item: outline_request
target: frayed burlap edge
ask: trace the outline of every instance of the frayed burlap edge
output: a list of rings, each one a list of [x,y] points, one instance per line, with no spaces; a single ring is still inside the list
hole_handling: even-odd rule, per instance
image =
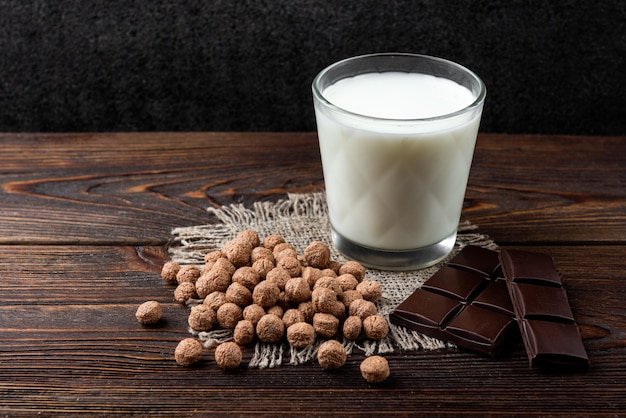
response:
[[[173,240],[169,250],[172,260],[182,265],[202,265],[204,256],[208,252],[220,248],[227,241],[235,237],[237,233],[245,229],[253,229],[262,237],[272,234],[280,234],[301,253],[311,241],[318,240],[328,244],[333,259],[344,262],[345,258],[332,245],[324,192],[306,194],[290,194],[284,199],[274,202],[257,202],[250,208],[237,204],[219,208],[208,208],[209,213],[217,219],[217,223],[172,229]],[[408,272],[390,272],[368,269],[366,275],[367,279],[379,281],[383,290],[383,297],[378,303],[379,313],[388,319],[389,313],[463,248],[469,244],[496,250],[496,244],[488,237],[478,232],[478,226],[463,221],[459,226],[455,248],[449,256],[439,264],[425,269]],[[389,335],[381,341],[342,341],[349,354],[356,348],[367,355],[390,353],[398,349],[406,351],[431,350],[453,346],[447,343],[390,323]],[[314,360],[319,346],[323,340],[318,338],[313,345],[301,350],[294,349],[287,344],[273,344],[257,343],[248,366],[252,368],[273,368],[285,363],[296,365]],[[232,331],[223,329],[207,332],[196,332],[189,329],[207,348],[232,339]],[[188,303],[192,305],[202,301],[193,300]]]

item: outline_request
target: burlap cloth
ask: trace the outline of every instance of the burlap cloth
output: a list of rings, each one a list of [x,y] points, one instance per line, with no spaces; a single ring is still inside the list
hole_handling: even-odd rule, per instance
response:
[[[332,258],[342,262],[346,260],[332,245],[324,192],[306,194],[291,194],[285,199],[275,202],[256,202],[252,208],[247,208],[242,205],[232,205],[218,209],[212,208],[207,209],[218,221],[213,224],[177,228],[172,231],[173,238],[169,250],[172,260],[181,264],[203,265],[204,254],[220,247],[243,229],[255,229],[261,238],[271,234],[280,234],[301,254],[309,243],[314,240],[322,241],[330,247]],[[383,297],[378,303],[379,313],[388,319],[388,314],[426,280],[439,270],[442,265],[468,244],[496,250],[495,242],[479,232],[477,226],[463,221],[459,226],[455,248],[447,259],[432,267],[411,272],[392,272],[367,269],[366,279],[378,281],[383,289]],[[390,331],[387,337],[380,341],[342,341],[349,354],[355,349],[361,350],[366,355],[389,353],[398,349],[407,351],[439,349],[452,345],[410,330],[390,324]],[[313,360],[322,340],[318,339],[313,345],[302,350],[293,349],[287,343],[279,344],[256,343],[249,367],[256,368],[276,367],[286,362],[294,366]],[[210,347],[233,338],[230,330],[217,330],[209,332],[195,332],[189,328],[190,332]],[[191,304],[201,302],[191,300]]]

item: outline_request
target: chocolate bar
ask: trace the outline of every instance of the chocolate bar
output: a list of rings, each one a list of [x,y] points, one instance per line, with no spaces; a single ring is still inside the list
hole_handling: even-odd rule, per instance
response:
[[[395,309],[390,314],[390,321],[394,324],[402,326],[442,340],[453,342],[462,347],[494,356],[500,353],[511,333],[515,333],[515,315],[508,293],[506,283],[501,274],[500,263],[497,252],[474,246],[467,246]]]
[[[514,250],[502,250],[500,254],[501,265],[505,276],[510,297],[516,313],[519,327],[531,367],[558,368],[564,370],[587,370],[590,364],[578,327],[574,319],[561,278],[550,255]]]

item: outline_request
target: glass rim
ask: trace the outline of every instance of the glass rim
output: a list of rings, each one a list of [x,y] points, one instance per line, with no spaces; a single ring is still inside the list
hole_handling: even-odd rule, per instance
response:
[[[371,120],[389,123],[413,123],[444,120],[467,113],[481,106],[486,98],[486,86],[480,77],[475,73],[464,66],[453,61],[429,55],[411,53],[391,52],[386,53],[376,53],[353,56],[336,62],[322,69],[314,78],[312,84],[312,88],[314,97],[326,106],[334,110],[353,117],[364,118]],[[480,90],[474,101],[463,108],[456,111],[435,116],[420,118],[392,118],[372,116],[348,110],[333,103],[324,96],[319,86],[320,80],[329,72],[336,68],[349,62],[354,61],[386,56],[391,57],[395,56],[398,57],[419,59],[442,63],[455,68],[465,73],[478,82]]]

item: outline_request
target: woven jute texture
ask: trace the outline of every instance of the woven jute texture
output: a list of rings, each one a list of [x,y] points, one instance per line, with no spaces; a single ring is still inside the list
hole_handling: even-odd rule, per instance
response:
[[[261,238],[271,234],[280,234],[301,254],[310,242],[316,240],[326,243],[331,250],[332,259],[342,262],[347,260],[332,246],[325,195],[322,191],[308,194],[290,194],[285,199],[275,202],[256,202],[251,209],[239,204],[218,208],[207,209],[217,220],[211,224],[177,228],[172,231],[173,238],[169,250],[172,260],[182,265],[202,265],[204,256],[208,252],[220,248],[227,241],[234,238],[241,230],[254,229]],[[389,313],[437,271],[444,263],[469,244],[491,249],[497,248],[493,240],[478,232],[478,227],[465,221],[459,225],[456,245],[451,254],[439,264],[425,269],[407,272],[393,272],[367,269],[366,279],[378,281],[383,289],[383,298],[377,303],[380,314],[388,319]],[[354,350],[361,350],[365,355],[382,354],[400,350],[408,351],[437,349],[449,346],[449,344],[410,330],[390,324],[390,331],[387,337],[380,341],[342,341],[349,354]],[[285,364],[297,365],[313,360],[322,341],[319,337],[313,345],[301,350],[295,350],[286,343],[280,344],[256,343],[254,354],[249,363],[249,367],[256,368],[276,367]],[[207,332],[196,332],[189,329],[207,348],[232,339],[232,331],[223,329]],[[202,301],[190,301],[191,305]]]

